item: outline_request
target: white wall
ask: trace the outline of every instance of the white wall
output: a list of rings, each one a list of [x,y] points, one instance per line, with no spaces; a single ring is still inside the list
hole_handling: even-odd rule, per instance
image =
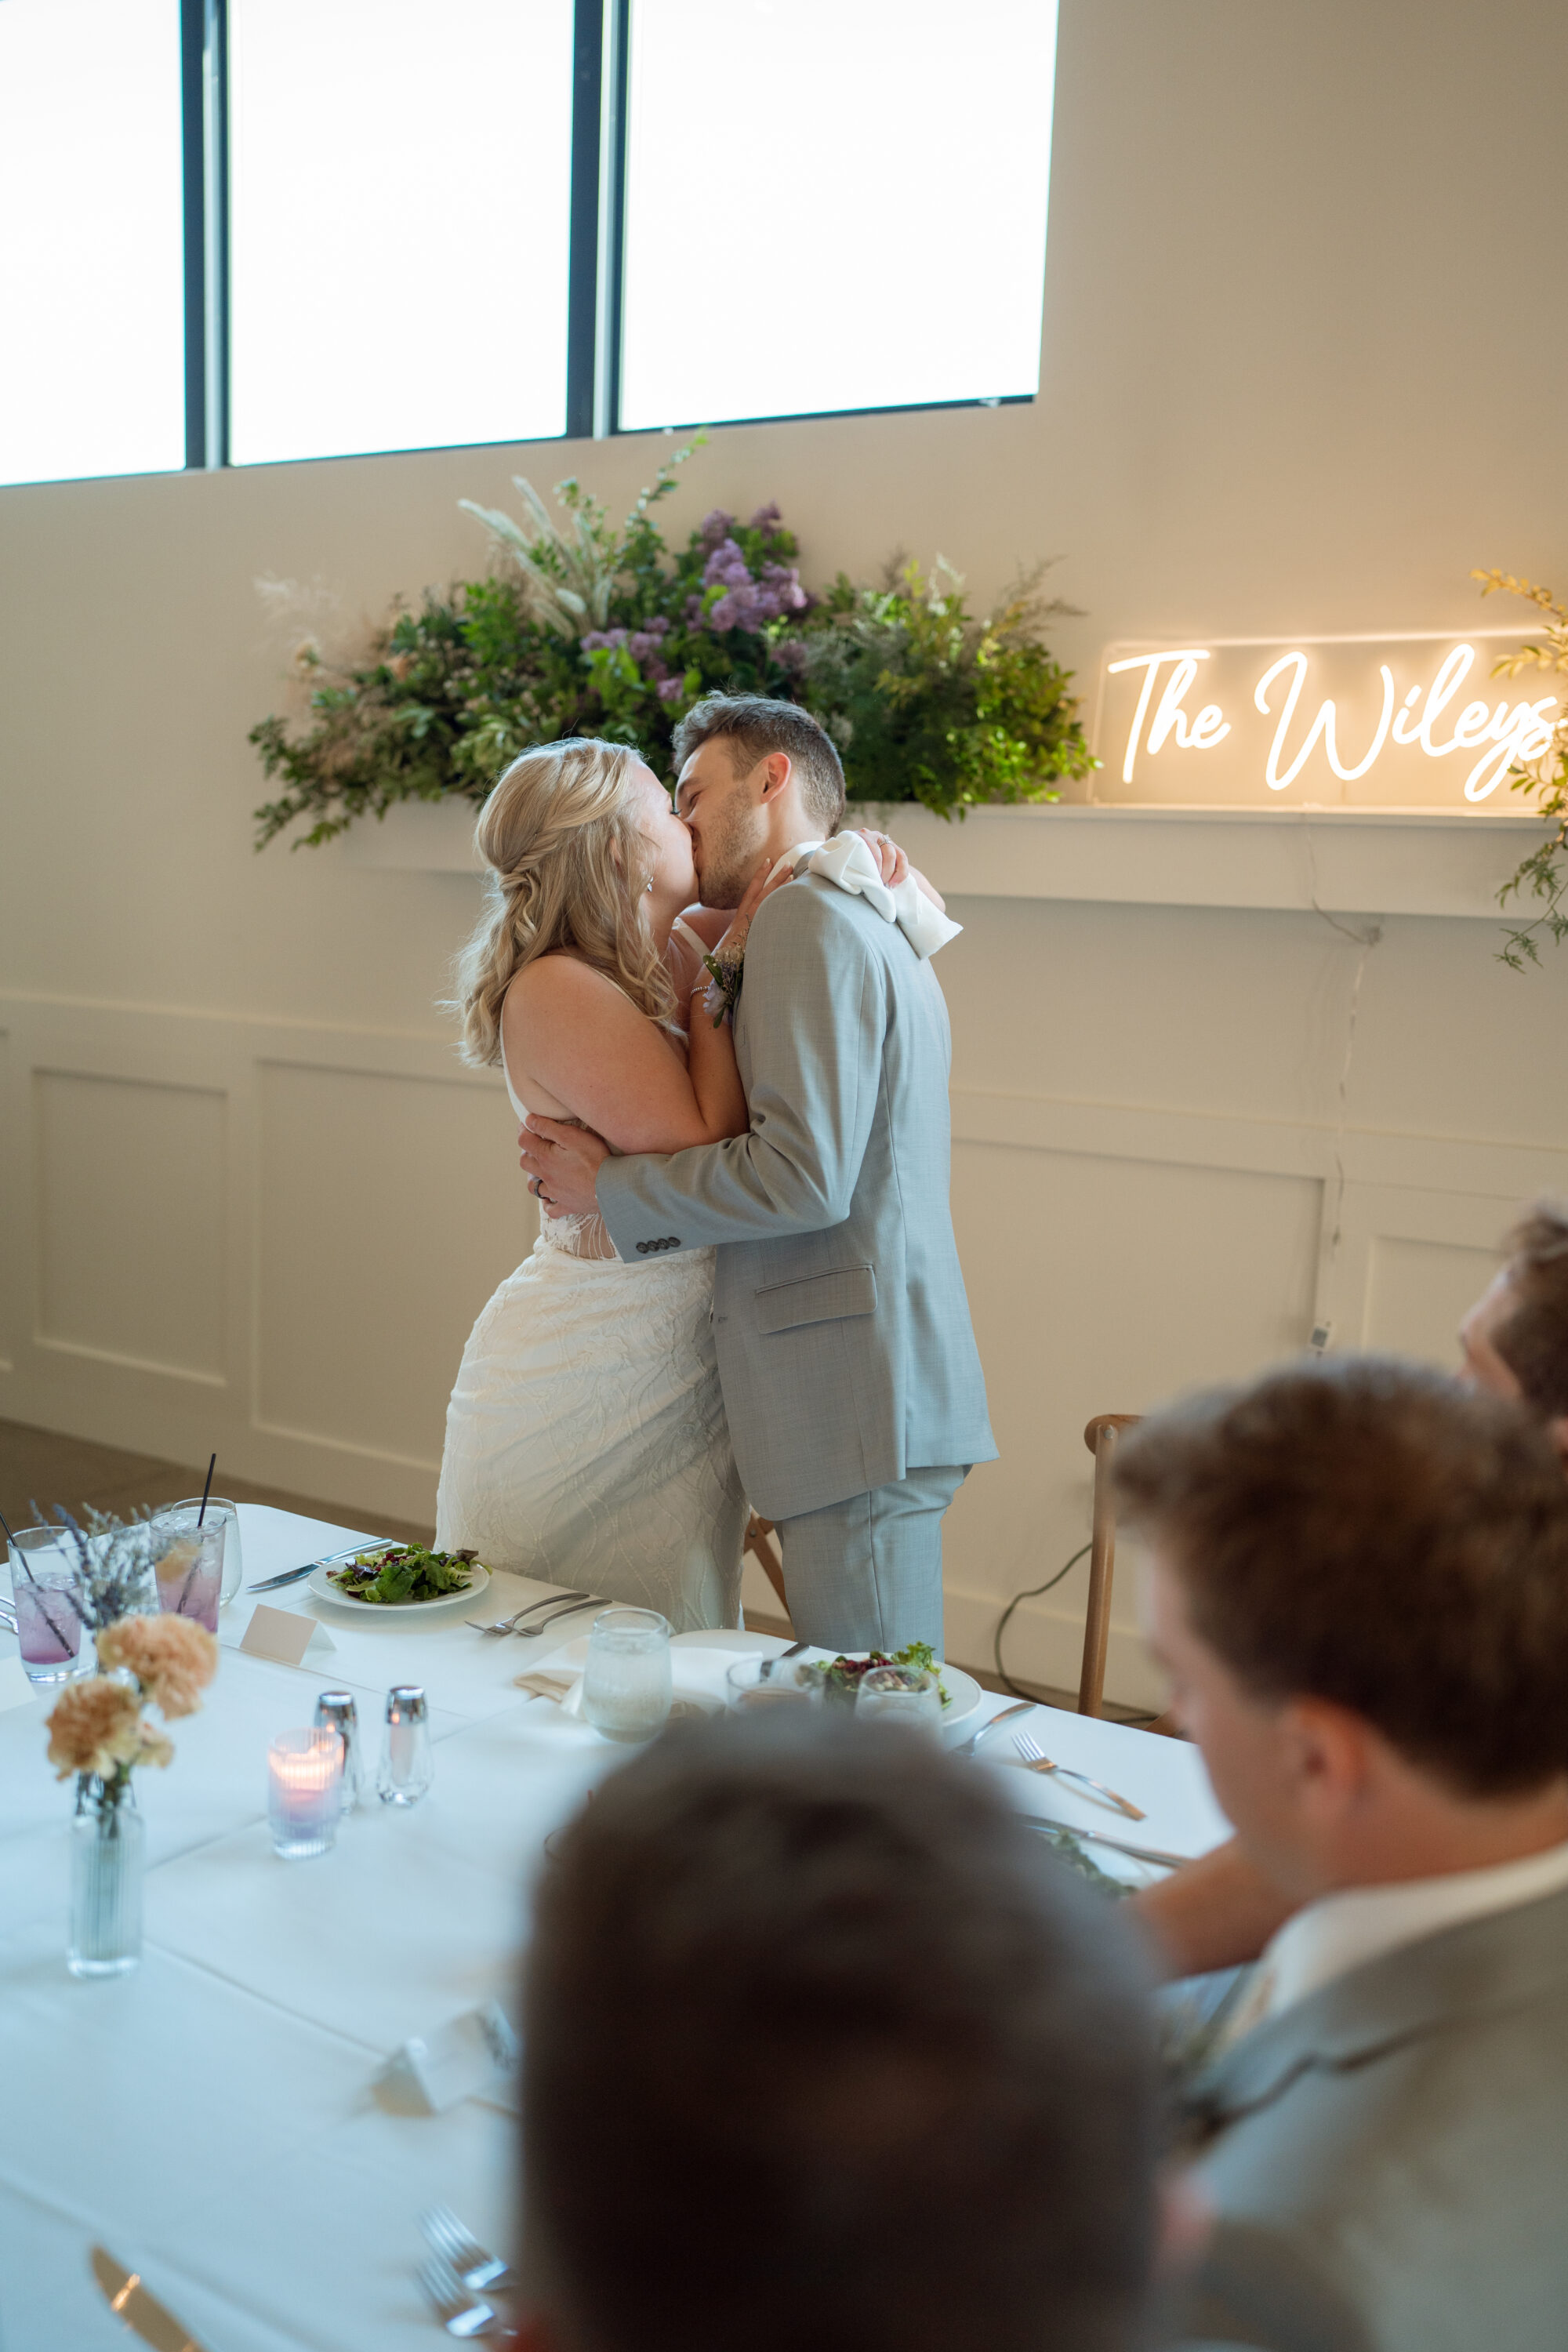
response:
[[[244,734],[279,698],[283,655],[253,592],[258,573],[322,581],[340,592],[345,624],[480,563],[479,531],[455,504],[575,470],[615,504],[648,479],[666,444],[649,437],[0,490],[0,1414],[197,1459],[215,1443],[231,1468],[364,1509],[429,1510],[446,1389],[471,1316],[528,1242],[504,1100],[454,1064],[435,1001],[477,898],[471,880],[248,847],[261,782]],[[1568,69],[1568,16],[1551,1],[1065,0],[1041,396],[1031,407],[726,429],[694,464],[673,520],[778,498],[813,576],[872,569],[896,546],[950,556],[986,598],[1024,562],[1059,551],[1058,588],[1087,612],[1056,638],[1087,679],[1110,640],[1460,627],[1476,620],[1472,563],[1568,580],[1568,515],[1550,424],[1568,352],[1531,192]],[[949,1548],[953,1652],[982,1656],[996,1605],[1082,1540],[1089,1464],[1079,1433],[1090,1412],[1140,1409],[1186,1380],[1245,1371],[1304,1337],[1335,1171],[1355,946],[1313,913],[1029,898],[965,900],[966,931],[941,963],[956,1029],[954,1207],[1005,1456],[960,1498]],[[1396,916],[1365,961],[1344,1118],[1339,1333],[1438,1354],[1519,1193],[1568,1177],[1568,956],[1522,981],[1496,964],[1486,922]],[[1071,1679],[1078,1581],[1018,1622],[1014,1663]],[[458,364],[483,364],[482,332],[432,318]],[[1146,1688],[1119,1637],[1112,1687]],[[809,317],[809,260],[796,260],[790,303]]]

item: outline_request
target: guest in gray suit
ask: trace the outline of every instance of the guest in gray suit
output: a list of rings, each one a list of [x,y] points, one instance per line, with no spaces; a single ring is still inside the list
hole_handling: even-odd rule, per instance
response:
[[[1245,1390],[1205,1395],[1152,1418],[1122,1442],[1116,1477],[1125,1508],[1152,1545],[1152,1628],[1181,1719],[1197,1740],[1244,1851],[1300,1906],[1268,1945],[1216,2056],[1187,2088],[1188,2122],[1219,2223],[1184,2321],[1187,2331],[1315,2352],[1359,2341],[1380,2352],[1552,2352],[1568,2335],[1568,2234],[1562,2222],[1568,2131],[1568,1493],[1547,1431],[1520,1406],[1391,1360],[1351,1359],[1275,1372]],[[1298,2288],[1352,2315],[1337,2326],[1306,2325]]]
[[[830,738],[804,710],[758,698],[713,696],[697,706],[678,730],[679,809],[689,824],[705,905],[735,905],[762,861],[796,860],[800,877],[763,902],[748,939],[733,1037],[752,1120],[746,1136],[669,1156],[612,1157],[598,1137],[534,1117],[522,1139],[521,1164],[557,1211],[600,1213],[623,1261],[718,1244],[713,1314],[720,1376],[738,1465],[753,1507],[778,1525],[791,1613],[800,1636],[822,1646],[894,1649],[916,1639],[942,1649],[942,1517],[970,1465],[995,1455],[950,1214],[949,1026],[940,985],[883,892],[842,887],[807,856],[837,831],[845,803],[842,770]]]

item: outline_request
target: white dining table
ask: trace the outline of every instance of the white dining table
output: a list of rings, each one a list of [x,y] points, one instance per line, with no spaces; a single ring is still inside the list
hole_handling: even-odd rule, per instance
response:
[[[479,1604],[414,1621],[352,1612],[294,1584],[259,1599],[319,1619],[334,1647],[295,1668],[240,1650],[258,1597],[243,1590],[220,1615],[221,1665],[200,1714],[175,1725],[173,1767],[136,1775],[147,1831],[144,1953],[140,1968],[118,1979],[79,1982],[65,1969],[70,1784],[57,1782],[44,1758],[47,1692],[0,1710],[0,2340],[5,2352],[107,2352],[132,2340],[93,2286],[87,2256],[97,2242],[141,2276],[209,2352],[429,2352],[443,2337],[417,2284],[421,2210],[441,2200],[502,2252],[513,2242],[515,2117],[505,2085],[435,2115],[401,2112],[381,2079],[391,2053],[491,1999],[517,2016],[517,1977],[545,1839],[626,1756],[548,1699],[525,1696],[514,1678],[569,1653],[592,1621],[585,1611],[531,1641],[481,1636],[465,1620],[507,1614],[552,1589],[499,1573]],[[266,1748],[279,1732],[309,1725],[318,1693],[338,1685],[354,1692],[372,1780],[385,1695],[393,1684],[422,1684],[428,1695],[437,1771],[429,1794],[413,1809],[382,1807],[371,1788],[327,1855],[286,1863],[273,1853],[265,1817]],[[1227,1833],[1193,1748],[1129,1727],[1043,1708],[1021,1717],[1049,1755],[1110,1783],[1146,1811],[1143,1823],[1117,1822],[1136,1842],[1196,1854]],[[240,1505],[246,1583],[342,1549],[365,1531]],[[983,1745],[981,1764],[1021,1809],[1079,1825],[1106,1825],[1105,1809],[1069,1782],[1009,1768],[1011,1724]],[[780,1651],[778,1638],[742,1632],[677,1637],[683,1647]],[[1007,1703],[985,1694],[984,1717]]]

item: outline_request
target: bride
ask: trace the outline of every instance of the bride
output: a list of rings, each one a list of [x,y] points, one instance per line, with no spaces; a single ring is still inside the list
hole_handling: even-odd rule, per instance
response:
[[[437,1503],[437,1546],[470,1549],[487,1564],[659,1610],[678,1631],[739,1624],[742,1550],[748,1513],[730,1445],[710,1329],[711,1247],[624,1265],[597,1217],[552,1216],[545,1209],[533,1252],[493,1295],[470,1333],[449,1402]],[[507,770],[484,806],[475,838],[492,872],[489,905],[457,968],[464,1059],[478,1066],[500,1064],[519,1119],[534,1111],[594,1129],[617,1151],[668,1153],[744,1133],[749,1120],[728,1024],[688,1010],[708,983],[701,956],[722,940],[735,949],[768,887],[766,862],[734,915],[699,908],[689,834],[651,772],[629,748],[596,740],[565,740],[526,751]]]

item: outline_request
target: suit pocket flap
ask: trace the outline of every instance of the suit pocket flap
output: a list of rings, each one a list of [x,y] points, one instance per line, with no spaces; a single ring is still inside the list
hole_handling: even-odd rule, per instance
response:
[[[763,1288],[754,1295],[759,1332],[770,1334],[821,1321],[872,1314],[876,1304],[875,1275],[870,1265],[863,1265]]]

